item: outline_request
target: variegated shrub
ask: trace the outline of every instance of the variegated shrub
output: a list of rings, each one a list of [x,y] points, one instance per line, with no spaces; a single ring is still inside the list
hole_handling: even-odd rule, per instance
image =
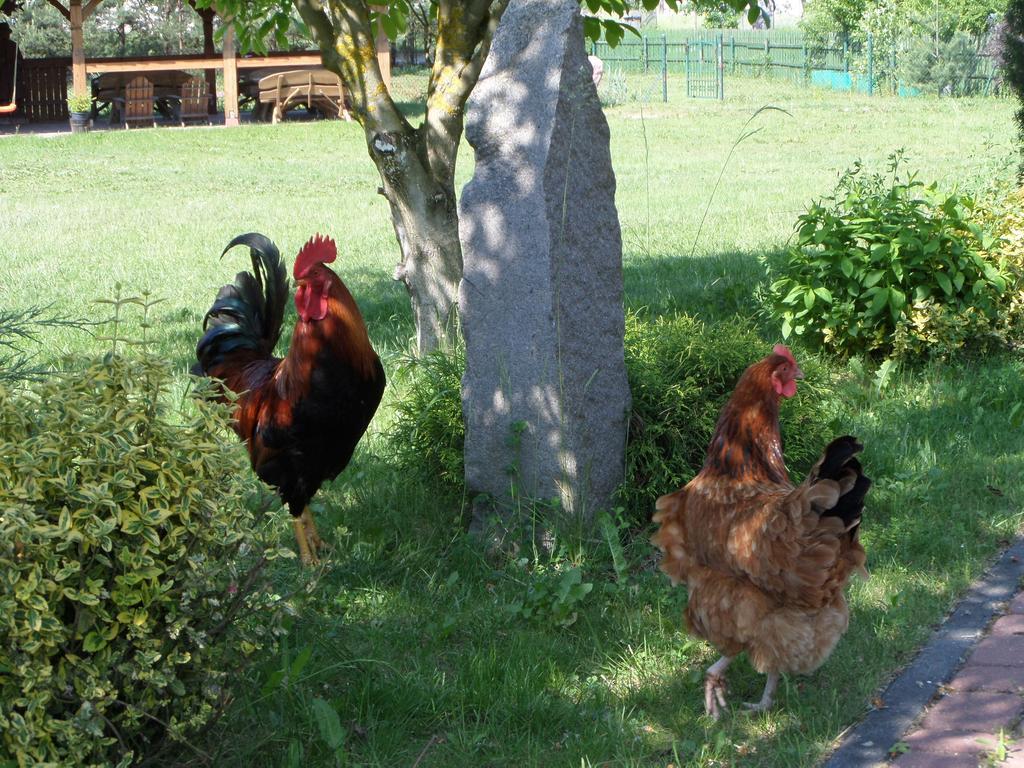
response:
[[[243,449],[228,431],[227,408],[199,398],[183,403],[168,402],[169,368],[150,358],[128,359],[110,356],[74,374],[60,374],[17,391],[0,389],[0,765],[126,765],[162,749],[190,751],[181,740],[210,721],[226,700],[229,675],[274,637],[279,601],[265,583],[263,566],[281,552],[263,540],[261,524],[243,502],[254,488]]]

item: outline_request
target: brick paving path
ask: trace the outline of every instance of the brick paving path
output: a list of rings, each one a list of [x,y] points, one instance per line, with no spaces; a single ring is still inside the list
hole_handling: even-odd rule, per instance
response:
[[[823,768],[869,768],[883,764],[887,768],[977,768],[980,764],[1009,768],[1024,768],[1024,620],[1024,536],[1007,548],[968,592],[914,660],[880,693],[884,706],[873,709],[844,737]],[[1010,740],[1005,761],[991,762],[1001,728]],[[906,751],[891,758],[889,750],[900,742]]]
[[[895,768],[975,768],[989,757],[997,744],[1000,728],[1011,738],[1024,712],[1024,593],[1018,593],[1004,614],[995,621],[987,635],[980,640],[964,665],[944,688],[944,694],[927,709],[921,722],[900,740],[910,749],[892,763]],[[1010,747],[1006,760],[994,765],[1024,767],[1024,749],[1015,742]]]

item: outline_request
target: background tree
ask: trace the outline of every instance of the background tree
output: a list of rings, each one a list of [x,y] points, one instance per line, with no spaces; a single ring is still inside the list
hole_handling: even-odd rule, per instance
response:
[[[164,55],[195,52],[202,49],[203,39],[201,19],[183,0],[121,0],[114,2],[107,1],[100,3],[85,24],[85,50],[88,57]],[[31,58],[68,55],[70,51],[69,25],[64,16],[45,0],[24,0],[14,17],[16,38],[25,56]]]
[[[991,42],[996,36],[997,24],[1006,8],[1006,0],[809,0],[800,26],[811,47],[834,45],[843,40],[863,72],[866,59],[866,42],[868,34],[872,36],[875,85],[895,89],[900,83],[913,85],[927,92],[949,95],[969,95],[988,85],[985,78],[978,75],[982,52],[991,52]]]
[[[404,55],[404,62],[411,64],[425,63],[429,65],[433,62],[433,42],[436,35],[437,21],[433,11],[433,7],[429,0],[410,0],[409,5],[408,25],[405,31],[398,39],[397,46],[400,50],[400,56]]]
[[[994,17],[999,17],[1006,9],[1006,0],[808,0],[800,27],[815,39],[823,39],[829,35],[859,41],[868,30],[882,34],[893,31],[904,37],[924,35],[932,37],[936,44],[950,41],[956,32],[966,33],[977,37],[983,35],[991,28]]]
[[[1020,106],[1015,116],[1018,127],[1018,138],[1021,154],[1021,163],[1018,170],[1018,181],[1024,184],[1024,0],[1010,0],[1005,17],[1003,56],[1004,75],[1005,81],[1017,96]]]
[[[913,0],[911,14],[918,25],[943,41],[949,41],[957,31],[976,36],[984,35],[991,27],[993,18],[1003,15],[1008,7],[1005,0],[931,0]]]
[[[805,6],[803,18],[800,23],[801,28],[816,37],[824,38],[830,35],[836,35],[842,38],[851,38],[859,28],[868,5],[868,0],[810,0]]]
[[[464,109],[488,53],[495,29],[509,0],[439,0],[432,6],[437,22],[434,58],[430,66],[425,115],[421,124],[413,126],[392,100],[377,62],[374,43],[379,24],[392,40],[408,26],[409,0],[390,0],[386,6],[372,6],[363,0],[198,0],[199,6],[215,6],[223,17],[232,19],[243,48],[263,50],[271,33],[283,41],[296,10],[311,38],[319,46],[324,66],[339,75],[352,95],[353,113],[363,128],[368,152],[381,177],[379,191],[388,201],[402,257],[393,275],[407,286],[411,297],[419,353],[430,351],[452,337],[462,263],[454,180],[457,155],[464,124]],[[617,20],[629,10],[625,0],[584,0],[587,11],[615,18],[585,18],[585,32],[593,40],[602,34],[614,45],[626,32]],[[739,11],[750,7],[750,0],[726,0]],[[642,0],[646,10],[656,7],[659,0]],[[680,0],[665,0],[675,10]],[[756,19],[757,4],[749,9]]]
[[[705,27],[718,28],[737,28],[739,23],[740,15],[736,8],[725,2],[712,4],[705,3],[696,8],[688,4],[687,9],[696,11],[702,15]]]
[[[23,54],[29,58],[33,58],[60,55],[68,55],[70,48],[69,32],[63,16],[52,6],[42,0],[27,0],[24,6],[17,11],[13,28],[15,37]]]

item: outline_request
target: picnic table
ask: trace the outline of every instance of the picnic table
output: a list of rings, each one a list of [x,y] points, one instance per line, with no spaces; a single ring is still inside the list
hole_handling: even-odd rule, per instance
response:
[[[345,92],[339,76],[321,67],[314,65],[302,67],[271,67],[247,69],[239,76],[239,96],[254,102],[253,119],[264,120],[271,118],[276,124],[290,108],[301,105],[331,115],[350,119],[345,103]]]
[[[259,81],[268,75],[290,71],[300,71],[321,69],[321,65],[297,66],[281,66],[254,68],[239,68],[238,83],[239,96],[254,101],[258,101],[259,91]]]
[[[252,105],[254,119],[261,120],[266,120],[271,112],[259,103],[259,81],[269,75],[281,72],[306,70],[320,68],[316,65],[309,66],[285,66],[239,69],[238,80],[238,90],[240,106],[247,105]]]

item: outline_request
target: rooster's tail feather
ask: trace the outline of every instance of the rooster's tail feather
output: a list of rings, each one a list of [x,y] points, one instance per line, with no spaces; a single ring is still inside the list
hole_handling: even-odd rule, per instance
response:
[[[196,374],[207,374],[230,354],[242,350],[263,356],[271,355],[280,335],[288,292],[288,280],[286,270],[278,249],[270,239],[258,232],[236,236],[223,251],[222,256],[237,245],[249,246],[253,272],[238,272],[234,282],[221,288],[213,305],[204,318],[204,334],[197,346],[196,353],[198,361],[191,371]]]

